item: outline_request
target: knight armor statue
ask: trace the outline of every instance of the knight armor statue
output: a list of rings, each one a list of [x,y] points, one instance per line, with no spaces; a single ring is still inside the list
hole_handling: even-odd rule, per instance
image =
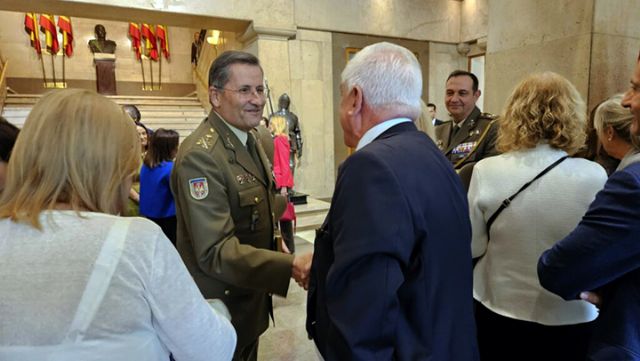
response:
[[[285,118],[287,122],[290,147],[290,168],[294,174],[297,162],[302,156],[303,141],[302,140],[298,117],[293,113],[289,111],[290,99],[288,95],[285,93],[280,96],[278,102],[279,110],[270,116],[278,115]]]

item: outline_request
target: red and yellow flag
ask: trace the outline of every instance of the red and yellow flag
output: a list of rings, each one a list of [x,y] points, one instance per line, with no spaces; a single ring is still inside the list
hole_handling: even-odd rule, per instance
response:
[[[160,43],[160,49],[161,51],[164,55],[165,59],[169,59],[169,51],[168,36],[168,32],[166,26],[162,25],[156,25],[156,36]]]
[[[152,60],[157,61],[158,59],[158,51],[156,38],[154,33],[153,26],[148,25],[150,24],[143,23],[141,31],[142,38],[145,39],[145,45],[146,53]]]
[[[130,22],[129,25],[129,35],[131,39],[133,49],[135,53],[136,59],[140,60],[141,58],[141,34],[139,25],[135,23]]]
[[[73,54],[73,32],[70,18],[66,16],[58,16],[58,27],[60,32],[63,36],[63,46],[64,52],[68,58]]]
[[[59,49],[59,44],[57,36],[57,32],[53,15],[40,14],[40,23],[41,31],[45,33],[46,41],[46,47],[49,52],[54,55],[58,53]]]
[[[25,16],[25,22],[24,20],[25,30],[30,38],[30,42],[31,46],[35,49],[36,53],[40,55],[41,53],[41,45],[39,37],[39,32],[38,28],[37,19],[35,13],[26,13]]]

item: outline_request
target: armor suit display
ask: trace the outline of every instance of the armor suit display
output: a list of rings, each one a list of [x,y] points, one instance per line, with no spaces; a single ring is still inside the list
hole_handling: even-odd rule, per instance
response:
[[[287,122],[290,147],[290,166],[293,174],[294,173],[297,162],[302,156],[303,141],[302,140],[298,117],[293,113],[289,111],[290,99],[286,93],[283,93],[279,98],[278,102],[279,110],[270,116],[272,117],[276,115],[284,117]]]

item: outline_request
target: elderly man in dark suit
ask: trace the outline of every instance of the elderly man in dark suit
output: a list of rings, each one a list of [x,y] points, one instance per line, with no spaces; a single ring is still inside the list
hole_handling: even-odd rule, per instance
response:
[[[258,337],[267,329],[272,308],[271,294],[286,296],[291,276],[301,283],[306,283],[310,265],[311,255],[294,256],[277,252],[274,239],[275,211],[275,192],[270,163],[254,128],[259,124],[266,98],[262,69],[256,56],[243,52],[229,51],[220,55],[211,65],[209,77],[209,96],[213,108],[209,116],[180,146],[171,180],[171,187],[175,198],[178,223],[177,234],[177,248],[200,290],[206,298],[220,298],[229,309],[238,338],[234,360],[257,360]]]
[[[378,43],[364,48],[348,63],[342,74],[340,116],[346,145],[357,149],[340,167],[331,208],[315,242],[315,249],[308,299],[307,329],[325,360],[474,360],[478,359],[472,305],[471,234],[466,197],[458,177],[449,163],[426,134],[418,131],[412,121],[419,116],[422,75],[416,58],[408,49],[388,43]]]

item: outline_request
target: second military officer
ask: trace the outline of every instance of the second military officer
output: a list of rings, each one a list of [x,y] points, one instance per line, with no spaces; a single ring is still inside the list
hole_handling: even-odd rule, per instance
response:
[[[445,105],[452,119],[436,126],[436,137],[438,145],[457,170],[470,163],[474,163],[486,157],[497,154],[495,144],[497,129],[494,123],[495,116],[481,112],[476,103],[481,94],[477,77],[472,73],[460,70],[456,70],[449,75],[446,82]]]

